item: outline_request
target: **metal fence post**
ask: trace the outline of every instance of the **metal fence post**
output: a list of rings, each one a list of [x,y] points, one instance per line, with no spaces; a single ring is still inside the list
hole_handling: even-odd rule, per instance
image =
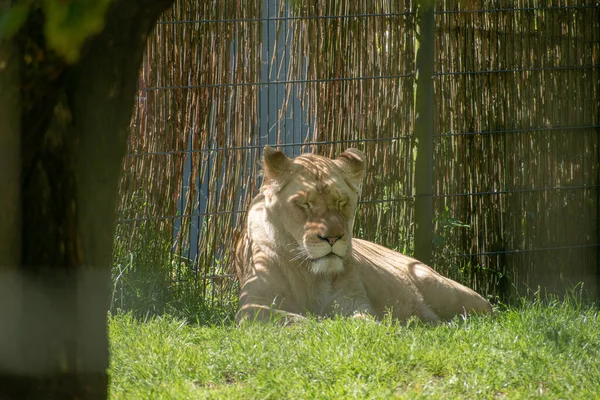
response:
[[[415,77],[414,90],[415,120],[413,150],[414,157],[415,193],[415,257],[425,263],[430,263],[432,259],[433,211],[432,191],[433,185],[433,114],[434,110],[433,91],[434,45],[434,8],[435,0],[416,0],[416,7]]]

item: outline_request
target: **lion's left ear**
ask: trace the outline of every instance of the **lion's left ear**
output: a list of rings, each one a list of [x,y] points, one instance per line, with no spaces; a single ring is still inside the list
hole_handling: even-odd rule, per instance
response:
[[[347,179],[359,189],[366,172],[366,159],[364,154],[359,150],[351,147],[339,155],[336,161],[340,167],[347,175]]]

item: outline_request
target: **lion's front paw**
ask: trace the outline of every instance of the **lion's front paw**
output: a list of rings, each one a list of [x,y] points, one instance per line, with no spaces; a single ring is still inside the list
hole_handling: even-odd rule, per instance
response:
[[[374,316],[367,312],[357,311],[351,317],[353,318],[371,321],[375,321],[376,320]]]

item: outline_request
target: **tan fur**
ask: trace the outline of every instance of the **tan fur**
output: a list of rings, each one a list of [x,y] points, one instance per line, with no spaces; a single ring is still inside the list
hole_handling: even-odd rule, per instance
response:
[[[274,318],[285,323],[301,319],[306,315],[329,316],[336,314],[347,316],[371,315],[379,319],[387,312],[401,321],[415,315],[423,321],[436,321],[471,312],[491,312],[491,305],[473,290],[443,276],[415,259],[370,242],[352,238],[354,218],[365,168],[365,156],[357,149],[349,149],[335,160],[311,154],[289,159],[282,153],[266,146],[263,161],[264,182],[259,195],[252,201],[248,215],[247,231],[238,242],[236,254],[236,271],[241,284],[237,321],[256,319],[266,321]]]

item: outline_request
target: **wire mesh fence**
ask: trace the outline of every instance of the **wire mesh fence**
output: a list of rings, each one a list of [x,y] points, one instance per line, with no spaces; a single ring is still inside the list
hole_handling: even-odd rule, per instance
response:
[[[233,243],[240,232],[247,206],[260,185],[259,162],[264,144],[279,146],[290,156],[310,151],[332,157],[347,147],[358,147],[368,155],[368,171],[355,226],[356,235],[411,255],[414,243],[414,141],[415,17],[413,1],[321,2],[286,0],[199,2],[180,0],[161,19],[149,43],[140,76],[138,96],[121,186],[120,218],[115,235],[115,285],[113,307],[162,310],[165,305],[206,310],[233,308],[237,293],[231,266]],[[598,290],[600,163],[599,79],[600,45],[600,5],[582,1],[494,1],[437,1],[435,11],[434,112],[434,268],[488,295],[505,298],[526,288],[562,289],[582,281],[594,296]]]

